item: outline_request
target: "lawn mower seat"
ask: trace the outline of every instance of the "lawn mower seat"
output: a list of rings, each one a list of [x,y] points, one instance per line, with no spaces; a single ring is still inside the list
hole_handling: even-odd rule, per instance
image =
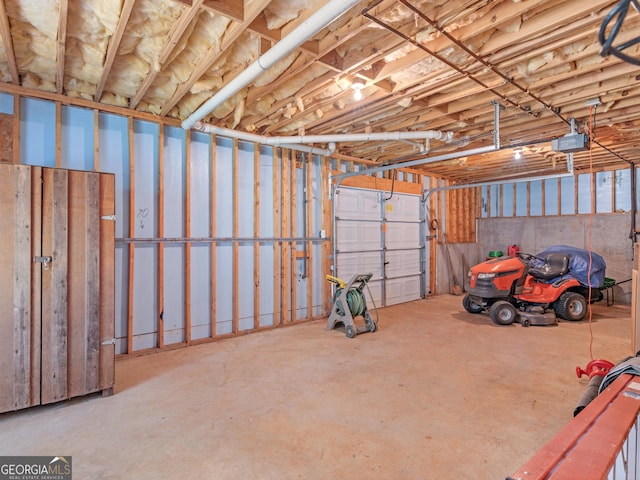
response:
[[[529,269],[529,273],[536,278],[543,280],[551,280],[566,274],[568,273],[568,269],[569,259],[567,255],[556,253],[551,253],[546,256],[544,263],[540,266],[535,266]]]

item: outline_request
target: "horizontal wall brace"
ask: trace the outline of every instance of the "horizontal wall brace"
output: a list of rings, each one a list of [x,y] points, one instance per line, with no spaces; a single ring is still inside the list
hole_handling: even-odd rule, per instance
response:
[[[214,237],[192,238],[186,238],[157,237],[153,238],[116,238],[115,242],[119,244],[156,244],[175,243],[179,244],[196,243],[249,243],[258,242],[263,243],[286,242],[321,242],[331,240],[327,237],[323,238],[317,237]]]

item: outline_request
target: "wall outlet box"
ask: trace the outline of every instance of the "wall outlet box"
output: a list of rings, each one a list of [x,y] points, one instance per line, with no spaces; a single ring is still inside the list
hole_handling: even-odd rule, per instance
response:
[[[589,137],[585,134],[569,134],[552,140],[552,150],[565,153],[569,153],[586,150],[589,148]]]

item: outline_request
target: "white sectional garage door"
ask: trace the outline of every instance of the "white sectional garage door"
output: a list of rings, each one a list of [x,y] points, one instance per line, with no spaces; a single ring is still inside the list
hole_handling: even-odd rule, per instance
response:
[[[373,273],[369,286],[377,306],[391,305],[421,298],[421,255],[420,234],[420,197],[415,195],[395,194],[390,198],[388,192],[349,188],[340,188],[336,197],[336,222],[337,276],[347,281],[355,274]]]

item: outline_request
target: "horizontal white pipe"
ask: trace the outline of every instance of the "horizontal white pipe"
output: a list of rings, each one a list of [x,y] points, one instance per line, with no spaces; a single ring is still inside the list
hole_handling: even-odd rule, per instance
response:
[[[182,122],[182,127],[187,131],[195,124],[258,77],[261,73],[269,68],[341,15],[346,11],[359,2],[359,0],[331,0],[283,38],[226,85]]]
[[[452,132],[444,132],[435,130],[404,132],[386,132],[354,134],[314,135],[307,136],[303,135],[299,136],[264,136],[233,130],[199,122],[192,127],[197,130],[207,133],[217,134],[249,141],[266,145],[303,144],[341,142],[352,142],[381,141],[429,139],[439,140],[445,142],[450,142],[454,141],[454,136]]]

